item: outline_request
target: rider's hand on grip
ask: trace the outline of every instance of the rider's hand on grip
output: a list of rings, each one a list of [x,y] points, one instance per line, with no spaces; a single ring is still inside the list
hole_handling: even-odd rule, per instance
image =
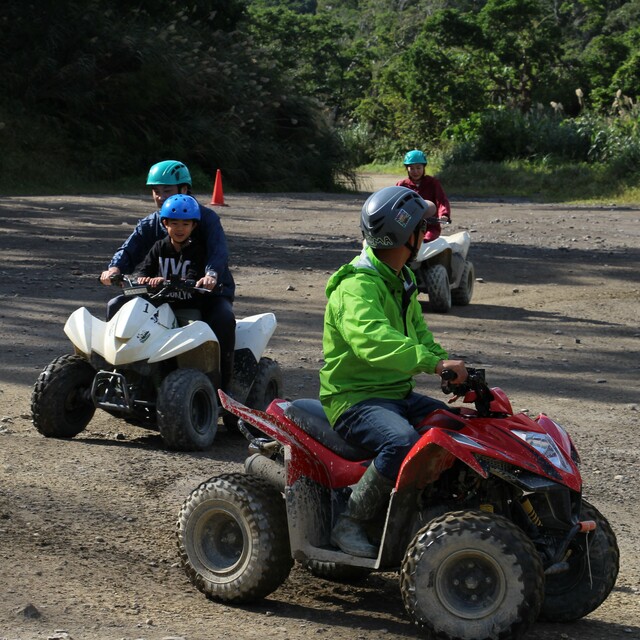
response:
[[[109,284],[113,286],[118,286],[123,287],[124,281],[124,276],[119,272],[103,272],[108,274]],[[102,282],[102,276],[101,279]]]
[[[441,360],[436,369],[436,373],[440,375],[442,380],[441,387],[444,393],[448,394],[456,392],[456,387],[463,384],[467,380],[468,374],[464,361],[460,360]]]
[[[123,281],[124,277],[120,271],[117,267],[110,267],[109,269],[102,272],[98,278],[100,283],[106,286],[123,286]]]

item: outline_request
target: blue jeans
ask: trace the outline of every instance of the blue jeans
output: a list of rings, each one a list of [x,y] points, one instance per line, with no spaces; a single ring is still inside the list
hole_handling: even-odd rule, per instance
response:
[[[376,454],[374,461],[376,470],[382,475],[394,481],[397,477],[401,464],[410,450],[420,437],[415,427],[425,416],[435,410],[448,408],[445,403],[412,391],[406,398],[399,400],[376,398],[363,401],[349,408],[340,416],[333,429],[348,442],[370,450]]]

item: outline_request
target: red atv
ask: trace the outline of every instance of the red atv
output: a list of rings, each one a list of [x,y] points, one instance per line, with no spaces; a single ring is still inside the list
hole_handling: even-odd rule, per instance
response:
[[[432,412],[418,429],[423,435],[404,460],[386,511],[371,527],[370,537],[381,542],[376,560],[348,555],[330,545],[330,530],[371,458],[370,453],[349,445],[331,429],[318,400],[274,400],[265,412],[251,409],[220,393],[223,406],[240,418],[239,427],[251,442],[244,473],[228,473],[209,479],[194,490],[182,506],[176,527],[181,560],[192,583],[211,598],[230,603],[248,602],[267,596],[286,580],[295,559],[319,576],[338,579],[361,577],[374,570],[399,570],[402,600],[410,618],[431,637],[469,640],[521,638],[535,620],[574,621],[596,609],[612,591],[618,573],[619,553],[614,533],[604,516],[583,498],[578,453],[564,429],[542,413],[535,420],[514,411],[503,390],[486,386],[484,370],[471,368],[466,383],[455,386],[443,379],[443,390],[475,408],[460,406]]]

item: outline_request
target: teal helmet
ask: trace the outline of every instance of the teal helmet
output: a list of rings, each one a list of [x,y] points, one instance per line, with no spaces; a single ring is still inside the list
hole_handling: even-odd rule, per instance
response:
[[[200,211],[200,207],[196,199],[189,195],[181,194],[177,194],[166,199],[161,207],[160,214],[160,219],[170,219],[193,220],[199,221],[201,217]]]
[[[419,164],[427,165],[427,159],[424,153],[420,150],[416,149],[409,151],[405,154],[403,162],[404,165]]]
[[[402,246],[406,244],[416,228],[428,213],[428,204],[418,193],[405,187],[397,186],[391,186],[380,189],[369,196],[362,208],[360,224],[363,236],[369,246],[373,248],[392,248]]]
[[[149,185],[176,185],[187,184],[191,188],[192,180],[188,168],[181,162],[173,160],[166,160],[155,164],[150,168],[146,184]]]

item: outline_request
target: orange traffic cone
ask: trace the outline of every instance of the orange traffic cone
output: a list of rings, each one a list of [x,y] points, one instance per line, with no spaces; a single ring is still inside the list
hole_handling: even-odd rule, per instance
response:
[[[225,206],[222,184],[222,179],[221,170],[217,169],[213,192],[212,196],[211,205]]]

